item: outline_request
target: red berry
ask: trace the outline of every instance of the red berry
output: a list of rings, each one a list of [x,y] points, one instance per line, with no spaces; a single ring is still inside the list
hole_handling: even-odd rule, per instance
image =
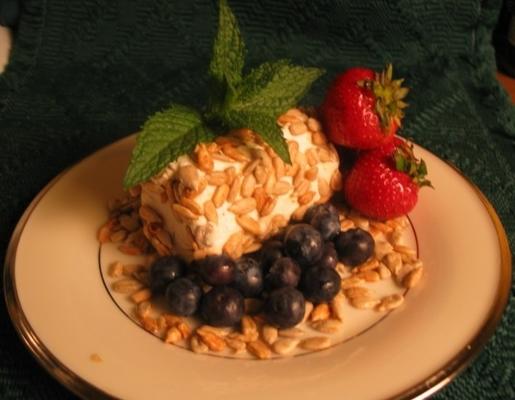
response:
[[[399,217],[411,211],[417,203],[419,187],[429,185],[429,181],[425,180],[426,170],[425,163],[414,158],[411,148],[403,142],[397,139],[394,143],[381,148],[363,153],[359,158],[349,173],[344,183],[344,194],[349,205],[363,214],[371,218],[383,220]]]
[[[337,77],[329,89],[321,109],[322,120],[330,140],[337,144],[358,149],[370,149],[378,147],[392,140],[400,125],[403,114],[402,109],[408,105],[401,100],[406,96],[408,89],[400,87],[402,80],[392,80],[392,74],[391,65],[383,73],[377,74],[371,69],[358,67],[352,68]]]

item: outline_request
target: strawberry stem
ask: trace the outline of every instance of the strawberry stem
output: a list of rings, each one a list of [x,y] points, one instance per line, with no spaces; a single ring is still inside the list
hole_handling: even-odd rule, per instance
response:
[[[393,158],[396,170],[406,173],[420,187],[426,186],[433,187],[430,181],[426,179],[427,173],[427,166],[424,160],[416,158],[413,151],[413,144],[403,143],[398,146],[393,154]]]
[[[403,109],[409,105],[402,100],[407,96],[409,89],[401,86],[405,79],[399,79],[393,80],[393,69],[392,64],[387,64],[386,69],[379,73],[375,73],[375,79],[371,80],[361,80],[357,82],[359,86],[371,90],[374,94],[376,101],[375,106],[375,110],[381,122],[384,134],[388,134],[392,123],[396,123],[400,128],[402,119],[404,115]]]

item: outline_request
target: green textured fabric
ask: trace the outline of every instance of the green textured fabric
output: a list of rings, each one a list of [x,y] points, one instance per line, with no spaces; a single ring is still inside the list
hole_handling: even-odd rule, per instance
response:
[[[205,75],[216,25],[216,2],[212,0],[31,0],[24,3],[11,61],[0,81],[0,255],[4,255],[10,235],[25,207],[44,185],[63,169],[96,149],[137,130],[146,116],[172,102],[199,105],[205,97]],[[494,53],[489,41],[501,1],[465,0],[374,0],[364,1],[340,0],[229,0],[230,4],[238,18],[248,47],[248,60],[251,65],[270,59],[289,57],[298,63],[323,67],[329,72],[315,86],[306,102],[316,105],[331,78],[347,67],[360,64],[378,68],[391,61],[412,89],[403,133],[456,165],[481,188],[495,206],[508,232],[511,248],[515,247],[515,109],[495,79]],[[513,289],[510,304],[494,337],[472,366],[434,398],[439,399],[515,399],[515,306]],[[0,312],[0,399],[64,399],[74,397],[45,373],[18,340],[3,306]]]

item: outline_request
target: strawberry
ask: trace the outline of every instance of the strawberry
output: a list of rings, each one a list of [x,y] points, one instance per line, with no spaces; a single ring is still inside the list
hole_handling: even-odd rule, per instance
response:
[[[362,153],[350,171],[344,183],[344,195],[349,205],[364,215],[373,219],[384,220],[399,217],[411,211],[417,203],[419,187],[432,185],[426,178],[427,170],[425,161],[416,159],[413,153],[413,146],[396,137],[391,142],[380,148]]]
[[[409,89],[401,86],[403,79],[392,80],[393,69],[390,63],[384,72],[376,73],[372,69],[358,67],[352,68],[337,77],[329,89],[321,109],[322,120],[329,138],[336,144],[358,149],[370,149],[378,147],[390,141],[401,125],[401,121],[404,115],[403,110],[407,105],[402,99],[407,95]]]

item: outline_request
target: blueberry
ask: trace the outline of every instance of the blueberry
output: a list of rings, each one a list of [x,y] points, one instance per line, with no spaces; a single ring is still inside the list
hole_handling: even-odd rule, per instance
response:
[[[260,294],[263,288],[263,276],[261,268],[258,262],[253,258],[245,256],[236,261],[235,277],[232,286],[241,292],[246,297],[255,297]]]
[[[194,314],[197,310],[202,294],[201,288],[191,280],[187,278],[178,278],[169,284],[166,289],[165,295],[169,309],[175,314],[182,316],[189,316]]]
[[[317,212],[311,219],[310,223],[313,227],[319,231],[321,235],[323,240],[332,240],[341,231],[339,217],[337,213],[333,213],[326,210]]]
[[[272,291],[266,302],[264,307],[265,319],[271,324],[280,328],[289,328],[294,326],[301,322],[304,316],[305,310],[305,301],[301,292],[292,287],[284,287]]]
[[[319,232],[311,226],[307,224],[298,224],[292,226],[287,230],[284,241],[285,250],[287,254],[298,262],[300,266],[308,266],[314,263],[321,255],[323,244],[321,236]]]
[[[307,270],[303,273],[301,285],[302,291],[305,297],[309,300],[315,303],[326,302],[334,298],[341,288],[341,279],[335,269],[322,267],[314,267]]]
[[[266,276],[267,289],[274,289],[288,286],[295,287],[298,285],[301,274],[301,270],[297,263],[291,257],[281,257],[274,262],[271,267]]]
[[[266,272],[277,259],[283,257],[283,242],[276,240],[270,240],[265,242],[260,252],[260,260],[262,268]]]
[[[367,260],[374,253],[375,243],[373,237],[366,231],[359,228],[355,228],[340,233],[335,240],[335,247],[338,253],[340,261],[349,266],[356,266],[361,264]]]
[[[317,261],[316,265],[321,267],[330,268],[335,268],[338,261],[338,255],[334,246],[333,242],[326,242],[324,246],[320,259]]]
[[[330,214],[334,215],[338,217],[339,215],[338,210],[330,203],[325,203],[323,204],[315,205],[310,207],[307,211],[304,216],[304,221],[309,224],[311,224],[311,221],[315,215],[317,215],[321,213],[324,214]]]
[[[238,323],[242,318],[244,311],[244,299],[241,293],[236,289],[226,286],[220,286],[212,288],[207,294],[204,295],[201,304],[201,314],[205,322],[210,325],[217,326],[232,326]]]
[[[174,256],[167,256],[158,259],[151,265],[149,275],[151,290],[153,294],[158,295],[164,294],[165,290],[169,283],[183,275],[186,269],[186,263],[181,259]]]
[[[199,272],[204,281],[209,284],[215,286],[230,284],[234,279],[235,271],[235,264],[232,259],[225,255],[209,255],[196,263]]]

